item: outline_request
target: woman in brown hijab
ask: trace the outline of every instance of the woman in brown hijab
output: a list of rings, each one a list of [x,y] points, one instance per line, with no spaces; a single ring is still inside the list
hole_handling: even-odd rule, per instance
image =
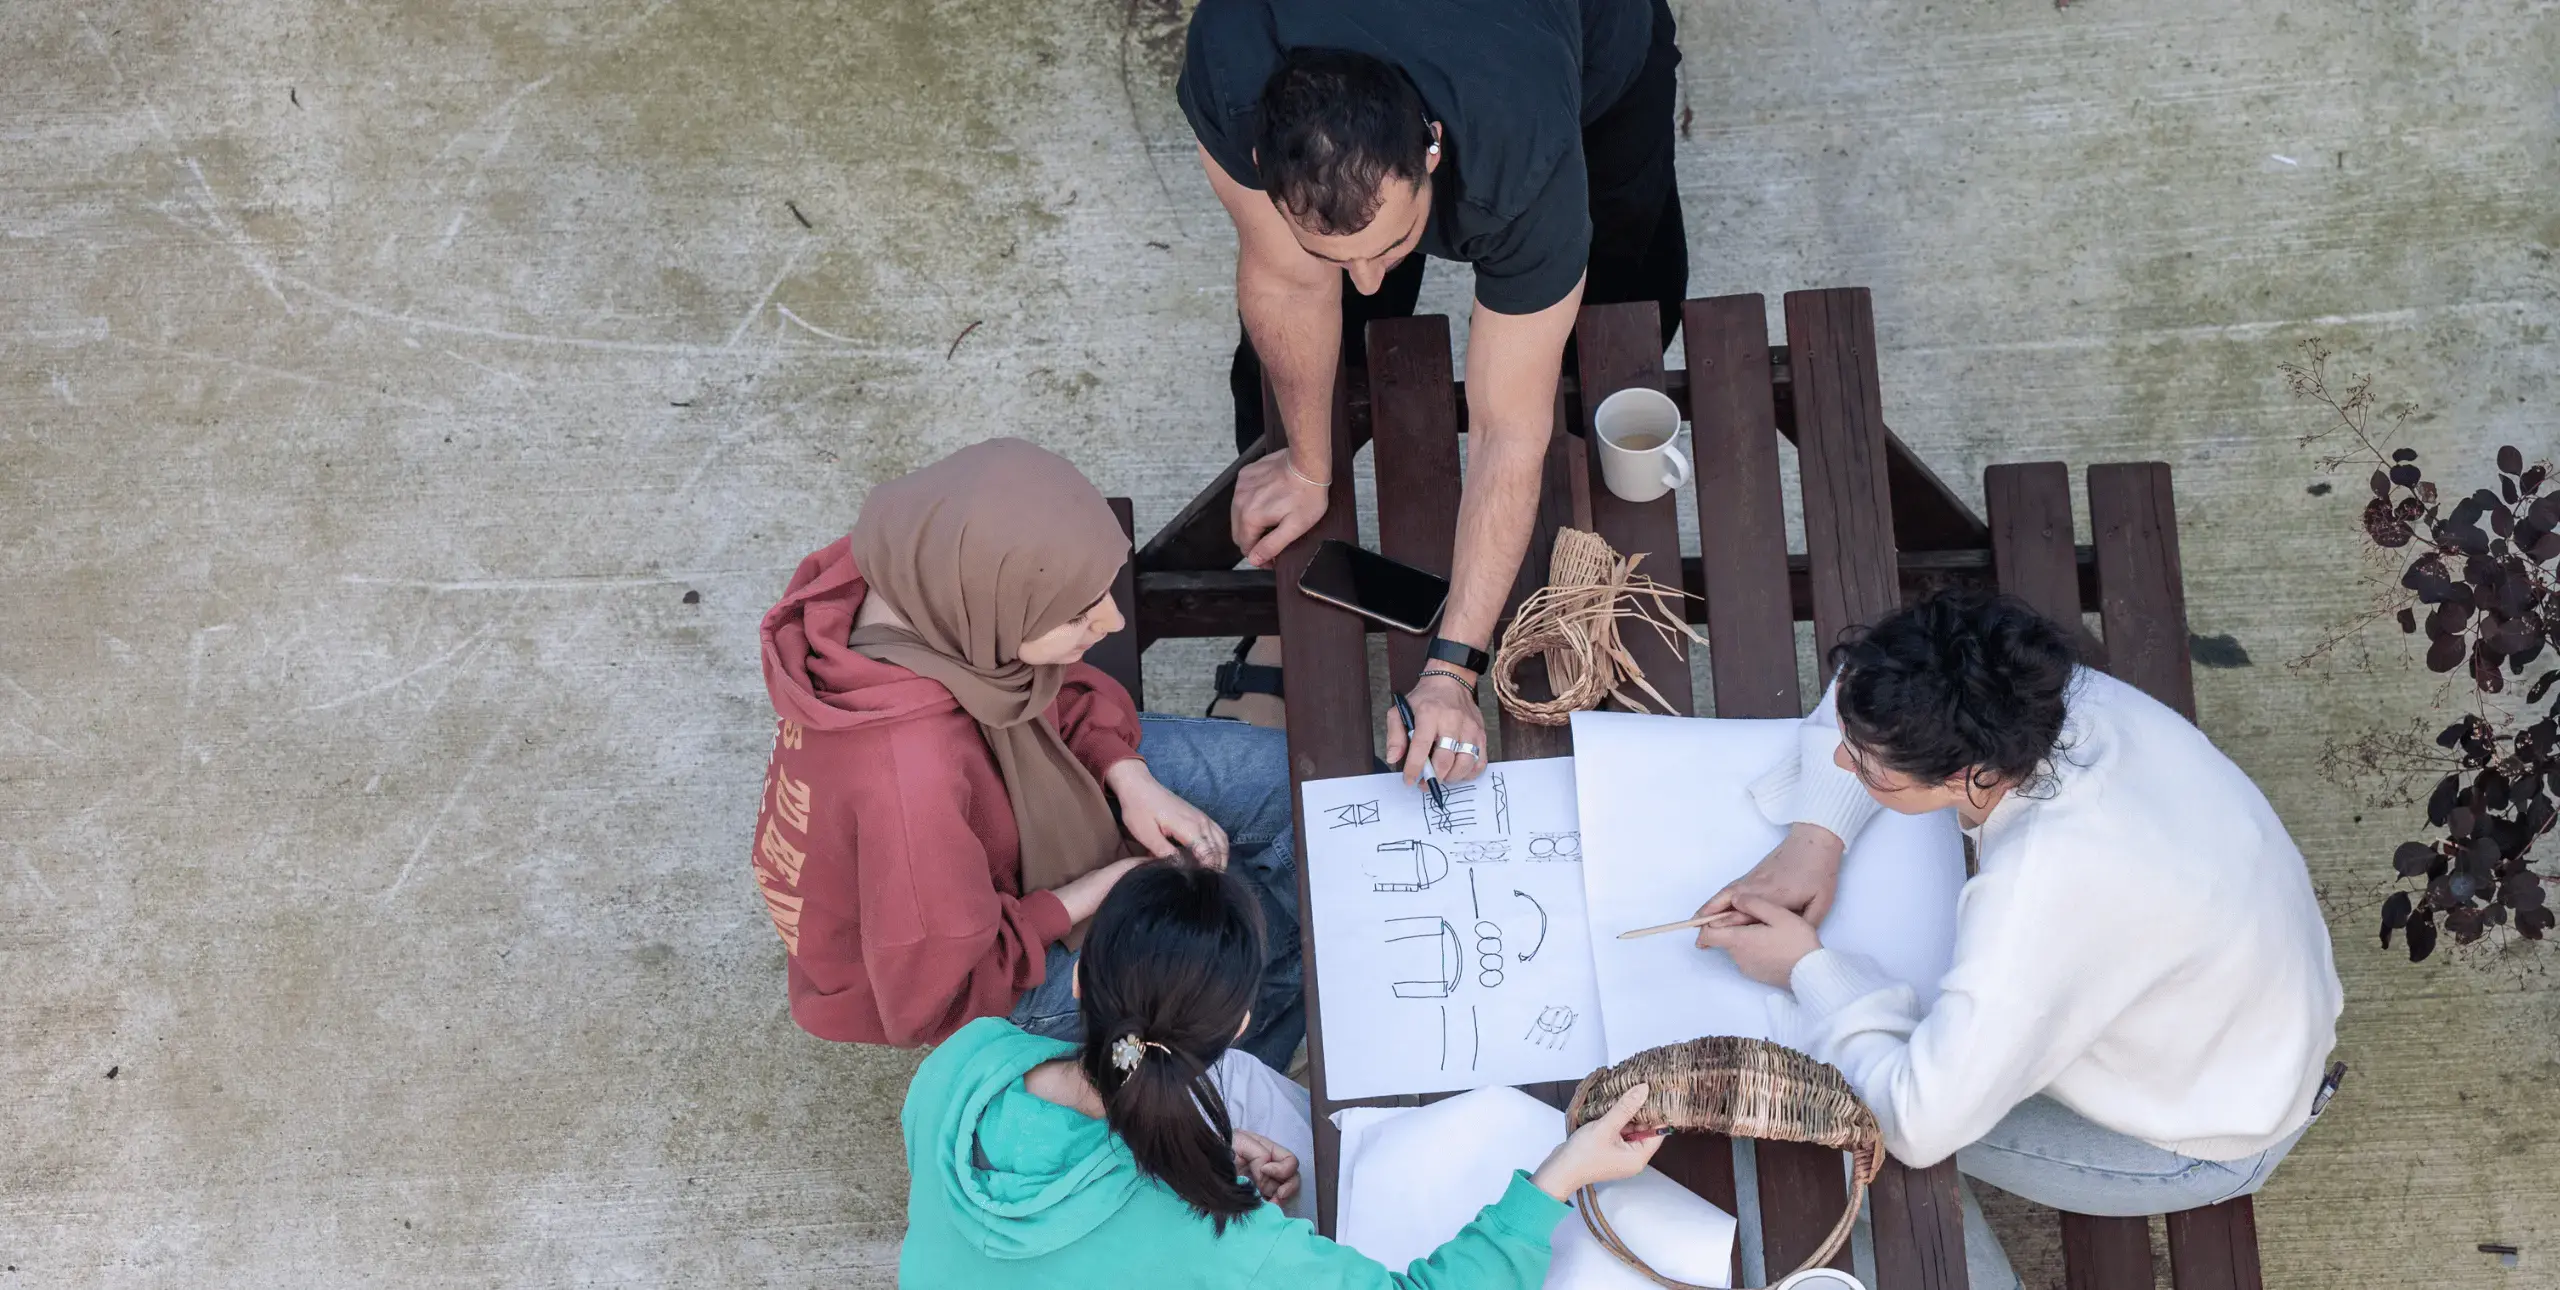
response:
[[[765,681],[780,719],[757,826],[754,872],[787,950],[791,1012],[802,1028],[827,1039],[898,1044],[933,1043],[977,1016],[1006,1015],[1031,1032],[1074,1039],[1073,947],[1104,894],[1141,858],[1187,850],[1203,864],[1236,865],[1261,895],[1273,961],[1244,1048],[1284,1068],[1303,1031],[1284,736],[1240,723],[1137,714],[1124,688],[1080,658],[1124,622],[1108,593],[1130,546],[1099,492],[1064,459],[1019,439],[983,442],[872,490],[850,535],[807,558],[762,626]]]

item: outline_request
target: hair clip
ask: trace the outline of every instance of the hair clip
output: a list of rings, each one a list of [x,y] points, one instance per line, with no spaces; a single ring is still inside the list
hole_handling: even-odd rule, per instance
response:
[[[1144,1058],[1146,1049],[1153,1048],[1170,1056],[1171,1050],[1162,1044],[1143,1040],[1133,1032],[1113,1041],[1109,1055],[1113,1067],[1124,1075],[1134,1072]]]

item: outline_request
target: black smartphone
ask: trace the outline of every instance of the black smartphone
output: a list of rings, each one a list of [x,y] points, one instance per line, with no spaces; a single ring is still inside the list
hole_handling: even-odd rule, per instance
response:
[[[1300,577],[1299,590],[1306,595],[1405,632],[1423,636],[1433,631],[1445,606],[1449,588],[1448,580],[1351,544],[1331,539],[1322,542]]]

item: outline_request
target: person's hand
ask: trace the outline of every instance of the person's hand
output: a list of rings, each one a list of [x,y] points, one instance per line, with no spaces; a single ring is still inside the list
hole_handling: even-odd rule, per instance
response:
[[[1643,1107],[1650,1085],[1640,1083],[1626,1090],[1606,1111],[1577,1130],[1557,1147],[1532,1175],[1531,1182],[1556,1200],[1568,1202],[1584,1186],[1632,1177],[1647,1165],[1662,1145],[1667,1129],[1652,1125],[1629,1135],[1629,1124]]]
[[[1130,758],[1107,769],[1103,781],[1120,803],[1122,827],[1148,852],[1160,858],[1173,855],[1178,845],[1188,847],[1193,857],[1206,867],[1224,870],[1228,856],[1228,837],[1214,820],[1158,782],[1142,760]]]
[[[1237,1173],[1251,1182],[1260,1196],[1267,1202],[1285,1205],[1300,1190],[1299,1163],[1294,1154],[1264,1136],[1246,1130],[1236,1130],[1231,1142]]]
[[[1300,479],[1288,469],[1292,458],[1285,447],[1246,465],[1238,474],[1231,512],[1231,535],[1249,566],[1269,568],[1282,551],[1322,519],[1329,508],[1329,490]]]
[[[1734,901],[1737,909],[1754,921],[1735,926],[1702,928],[1698,940],[1701,948],[1725,950],[1745,975],[1760,983],[1782,989],[1788,988],[1792,972],[1799,961],[1822,946],[1812,923],[1781,905],[1746,894]]]
[[[1443,782],[1460,782],[1474,777],[1487,765],[1481,754],[1470,756],[1439,747],[1437,741],[1444,736],[1482,748],[1486,741],[1482,715],[1470,692],[1452,678],[1424,675],[1405,696],[1415,718],[1415,730],[1409,738],[1400,715],[1391,704],[1385,714],[1387,761],[1400,769],[1407,784],[1419,784],[1426,756]]]
[[[1751,896],[1798,914],[1809,924],[1820,925],[1834,901],[1845,843],[1836,835],[1817,825],[1799,823],[1792,825],[1786,837],[1750,871],[1722,889],[1698,909],[1693,917],[1711,919],[1696,940],[1699,949],[1711,948],[1705,931],[1738,926],[1751,920],[1735,906],[1738,897]]]
[[[1065,905],[1071,924],[1080,924],[1090,919],[1118,880],[1143,861],[1146,857],[1127,857],[1087,873],[1055,889],[1054,894]]]

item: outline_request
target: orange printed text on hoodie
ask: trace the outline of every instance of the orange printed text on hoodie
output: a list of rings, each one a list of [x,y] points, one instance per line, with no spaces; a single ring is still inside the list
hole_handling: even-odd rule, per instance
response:
[[[1068,934],[1069,913],[1055,894],[1020,890],[1018,826],[1004,784],[978,726],[940,682],[858,654],[845,645],[867,586],[842,539],[806,558],[761,626],[763,672],[779,721],[756,827],[753,872],[787,951],[789,1010],[802,1029],[828,1040],[909,1045],[938,1042],[975,1017],[1009,1015],[1020,993],[1044,981],[1046,948]],[[1140,724],[1126,689],[1094,667],[1075,663],[1046,715],[1077,759],[1096,776],[1139,753]]]

